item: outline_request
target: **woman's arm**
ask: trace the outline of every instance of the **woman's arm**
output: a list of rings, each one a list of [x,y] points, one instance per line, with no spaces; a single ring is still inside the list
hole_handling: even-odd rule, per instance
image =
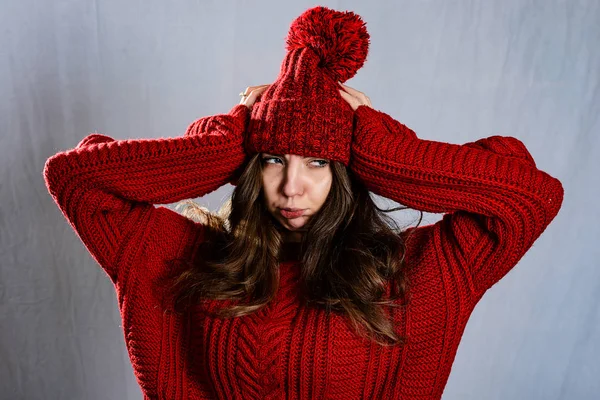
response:
[[[514,137],[492,136],[462,145],[419,139],[414,131],[382,112],[361,104],[355,111],[356,124],[352,147],[351,168],[372,191],[414,209],[436,213],[446,213],[441,221],[429,227],[432,232],[437,231],[442,242],[438,244],[448,262],[465,270],[475,293],[481,294],[505,275],[522,257],[558,213],[563,199],[563,188],[559,180],[536,168],[536,164],[523,143]]]
[[[157,218],[162,218],[157,225],[169,225],[163,228],[176,236],[187,227],[183,217],[177,221],[171,221],[176,213],[163,207],[156,209],[152,204],[166,204],[205,195],[231,181],[234,173],[244,163],[243,136],[249,114],[249,108],[239,103],[228,114],[216,115],[198,119],[189,126],[184,136],[171,138],[115,140],[105,135],[95,133],[87,136],[73,149],[57,153],[46,161],[43,172],[47,188],[66,218],[94,257],[116,284],[122,277],[120,254],[125,246],[138,246],[145,230]]]

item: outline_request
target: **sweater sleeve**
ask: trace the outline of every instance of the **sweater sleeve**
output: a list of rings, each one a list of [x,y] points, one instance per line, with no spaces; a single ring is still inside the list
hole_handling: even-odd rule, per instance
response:
[[[360,105],[355,112],[355,131],[353,135],[351,169],[371,191],[414,209],[435,213],[444,213],[442,219],[435,224],[421,228],[429,231],[437,253],[447,264],[464,272],[474,293],[480,295],[502,278],[522,257],[558,213],[563,200],[563,188],[560,181],[537,168],[531,155],[521,141],[513,137],[496,135],[460,145],[421,139],[412,130],[385,113]]]
[[[155,208],[152,204],[167,204],[205,195],[231,181],[238,168],[244,163],[243,134],[249,114],[248,107],[236,104],[228,113],[200,118],[190,125],[183,136],[172,138],[115,140],[108,136],[96,133],[89,134],[73,149],[57,153],[46,161],[43,172],[47,189],[66,218],[91,254],[116,285],[123,275],[121,255],[125,247],[139,246],[144,235],[139,233],[150,227],[159,214],[171,213],[170,218],[184,217],[164,207]]]

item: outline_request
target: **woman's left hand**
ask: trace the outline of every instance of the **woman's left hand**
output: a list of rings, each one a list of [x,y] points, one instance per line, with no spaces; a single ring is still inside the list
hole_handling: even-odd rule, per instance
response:
[[[340,90],[340,95],[341,93],[342,98],[348,102],[354,111],[361,105],[365,105],[372,108],[371,101],[370,103],[370,98],[363,93],[357,90],[345,85],[340,82],[337,83],[345,90]]]

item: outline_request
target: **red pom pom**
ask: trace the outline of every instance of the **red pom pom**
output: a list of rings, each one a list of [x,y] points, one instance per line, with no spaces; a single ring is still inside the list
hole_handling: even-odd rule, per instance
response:
[[[317,6],[306,11],[292,22],[286,41],[286,47],[287,51],[301,48],[310,47],[320,58],[319,66],[327,70],[334,79],[343,83],[354,76],[363,65],[367,57],[370,37],[368,33],[364,22],[360,16],[350,11],[342,12],[323,7]]]

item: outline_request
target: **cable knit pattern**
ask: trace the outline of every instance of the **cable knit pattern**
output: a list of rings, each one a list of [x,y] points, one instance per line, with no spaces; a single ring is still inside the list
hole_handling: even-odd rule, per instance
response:
[[[297,291],[301,265],[293,260],[280,263],[280,286],[275,300],[257,313],[234,319],[217,319],[209,312],[219,306],[216,301],[197,306],[183,317],[166,310],[165,285],[174,272],[166,261],[176,257],[194,257],[204,236],[204,227],[167,208],[153,206],[206,195],[226,183],[244,162],[243,133],[249,117],[248,108],[238,104],[227,114],[204,117],[191,124],[183,137],[157,139],[115,140],[103,134],[90,134],[73,149],[51,156],[43,167],[47,188],[78,236],[115,285],[122,317],[126,344],[136,376],[146,399],[439,399],[446,384],[461,337],[472,310],[483,294],[515,265],[557,214],[564,196],[561,182],[536,168],[534,160],[519,139],[497,135],[462,145],[420,140],[413,131],[384,113],[361,105],[356,111],[350,167],[372,191],[416,209],[444,214],[440,222],[405,231],[413,233],[406,252],[411,303],[393,315],[399,334],[407,338],[405,346],[383,347],[356,335],[345,316],[306,306]]]

